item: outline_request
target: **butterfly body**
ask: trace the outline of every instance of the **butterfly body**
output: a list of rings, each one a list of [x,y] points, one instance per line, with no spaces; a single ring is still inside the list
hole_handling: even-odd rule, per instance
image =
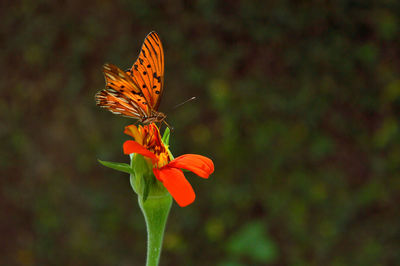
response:
[[[154,111],[151,116],[147,117],[143,117],[140,121],[144,124],[148,124],[158,122],[162,122],[166,119],[166,115],[164,113],[160,112],[158,112]]]
[[[106,82],[106,88],[96,94],[95,99],[98,106],[107,109],[113,113],[138,120],[144,124],[149,124],[155,122],[164,122],[166,115],[158,111],[163,90],[164,72],[164,55],[162,45],[157,33],[151,31],[145,39],[138,57],[134,64],[128,71],[124,71],[112,64],[104,64],[103,69]]]

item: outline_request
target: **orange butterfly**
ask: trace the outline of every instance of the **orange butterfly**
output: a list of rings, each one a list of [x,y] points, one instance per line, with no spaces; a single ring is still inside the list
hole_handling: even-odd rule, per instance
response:
[[[142,123],[146,124],[165,121],[166,115],[157,111],[160,104],[161,96],[163,92],[164,72],[164,54],[160,38],[156,32],[150,32],[145,39],[140,52],[138,58],[130,69],[126,73],[113,64],[105,64],[103,67],[106,83],[106,88],[95,95],[96,104],[102,108],[106,108],[113,113],[122,115],[126,117],[138,119]]]

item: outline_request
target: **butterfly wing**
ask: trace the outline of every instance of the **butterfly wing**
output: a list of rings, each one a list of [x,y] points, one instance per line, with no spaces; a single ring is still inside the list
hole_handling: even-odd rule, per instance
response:
[[[161,40],[156,32],[151,32],[146,36],[137,60],[133,65],[131,69],[127,72],[130,76],[136,85],[142,92],[147,102],[152,109],[157,111],[160,104],[161,97],[163,92],[164,74],[164,54]]]
[[[105,64],[103,67],[106,83],[106,89],[103,90],[97,93],[95,97],[97,105],[107,109],[113,113],[133,118],[140,119],[150,115],[151,111],[147,101],[142,92],[137,86],[130,76],[116,66],[111,64]]]

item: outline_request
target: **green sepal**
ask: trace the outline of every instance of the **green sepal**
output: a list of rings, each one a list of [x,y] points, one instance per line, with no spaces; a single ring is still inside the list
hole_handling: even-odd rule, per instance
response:
[[[99,159],[98,158],[99,163],[103,164],[102,165],[115,170],[130,174],[134,175],[135,173],[131,166],[129,164],[123,163],[113,162],[103,161]]]
[[[135,192],[140,196],[144,195],[146,184],[145,180],[148,175],[149,171],[149,166],[148,164],[142,155],[136,154],[131,158],[131,167],[134,171],[135,174],[131,176],[131,184]]]
[[[162,139],[162,141],[165,145],[169,145],[170,133],[170,129],[167,127],[164,132]]]
[[[132,159],[131,164],[135,174],[132,178],[133,178],[133,183],[131,179],[131,184],[134,184],[134,189],[143,202],[145,202],[152,190],[155,191],[152,187],[156,186],[156,180],[153,173],[152,169],[152,165],[141,155],[137,154]]]
[[[169,128],[167,127],[164,132],[162,139],[163,144],[166,146],[167,150],[167,151],[168,152],[171,162],[174,158],[168,147],[169,145],[170,136],[170,132],[171,132]]]
[[[144,203],[147,199],[150,191],[150,186],[155,182],[151,182],[156,180],[152,178],[144,178],[144,186],[143,191],[142,200]]]

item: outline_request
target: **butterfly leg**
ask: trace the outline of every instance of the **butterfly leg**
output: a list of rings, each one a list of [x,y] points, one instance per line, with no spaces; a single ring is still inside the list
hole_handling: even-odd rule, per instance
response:
[[[170,130],[172,133],[174,130],[174,128],[167,123],[165,119],[160,123],[164,122],[165,124]]]

